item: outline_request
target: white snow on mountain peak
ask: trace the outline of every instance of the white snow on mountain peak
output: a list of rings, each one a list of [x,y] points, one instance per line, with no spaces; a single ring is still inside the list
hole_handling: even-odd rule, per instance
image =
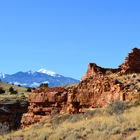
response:
[[[55,72],[45,69],[41,69],[36,72],[42,73],[55,77],[57,74]]]

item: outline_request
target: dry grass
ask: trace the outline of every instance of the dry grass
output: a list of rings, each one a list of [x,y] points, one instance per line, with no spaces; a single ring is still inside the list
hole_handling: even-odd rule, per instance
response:
[[[42,122],[33,125],[28,128],[27,128],[13,132],[10,133],[6,135],[0,136],[0,140],[33,140],[31,139],[38,140],[140,140],[140,101],[139,101],[127,104],[120,102],[116,102],[106,108],[102,109],[96,109],[82,114],[68,115],[60,115],[51,117]],[[140,74],[134,75],[136,74],[130,75],[120,75],[111,74],[110,76],[115,78],[125,85],[129,85],[129,84],[133,83],[137,86],[133,88],[138,91],[136,93],[140,93],[139,88],[140,90]]]
[[[56,116],[45,121],[31,126],[28,128],[14,132],[11,133],[0,138],[3,140],[5,140],[9,138],[13,138],[13,140],[16,140],[16,138],[22,138],[25,140],[32,140],[30,139],[39,140],[139,140],[140,138],[140,105],[138,105],[132,104],[134,105],[129,105],[128,108],[121,113],[112,115],[110,113],[109,114],[107,109],[96,109],[92,111],[89,111],[83,114],[67,115],[60,116]]]
[[[30,93],[26,91],[28,90],[27,89],[23,87],[21,87],[14,85],[9,84],[1,82],[0,83],[0,87],[2,87],[5,91],[5,93],[4,94],[0,94],[0,100],[10,100],[14,99],[17,100],[22,98],[23,97],[28,98],[28,97]],[[15,91],[16,90],[18,93],[19,94],[10,94],[9,92],[9,88],[12,87],[13,87]]]

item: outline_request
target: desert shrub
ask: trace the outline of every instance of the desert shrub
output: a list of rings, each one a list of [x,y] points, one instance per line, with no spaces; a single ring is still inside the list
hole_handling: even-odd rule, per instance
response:
[[[90,118],[88,117],[93,117],[97,115],[102,114],[102,110],[97,108],[98,109],[90,110],[84,113],[84,118],[88,118],[86,117]]]
[[[31,88],[27,88],[27,92],[31,92],[33,90]]]
[[[107,110],[108,113],[111,114],[120,114],[124,112],[124,111],[127,107],[126,103],[122,101],[114,101],[116,102],[112,102],[112,103],[108,105]]]
[[[13,92],[14,90],[13,86],[12,88],[11,86],[9,89],[9,92]]]
[[[84,118],[85,118],[83,113],[78,114],[68,115],[68,114],[60,116],[58,115],[59,116],[56,115],[53,119],[52,123],[53,125],[51,126],[56,127],[59,125],[63,123],[70,122],[68,123],[73,123],[78,122],[78,121],[83,119]]]
[[[9,90],[10,94],[17,94],[18,92],[12,87],[10,87]]]
[[[140,79],[135,80],[138,82],[140,82]]]
[[[88,111],[84,113],[75,114],[71,115],[69,115],[66,121],[67,122],[74,123],[79,121],[80,120],[84,120],[88,118],[92,117],[97,113],[94,111]]]
[[[123,81],[121,80],[116,79],[115,82],[115,84],[123,84]]]
[[[91,110],[84,113],[74,114],[70,115],[66,114],[61,116],[62,115],[57,115],[57,112],[55,115],[52,120],[52,124],[54,124],[51,126],[56,127],[60,124],[65,123],[74,123],[79,121],[80,120],[84,120],[89,118],[93,118],[91,117],[98,115],[102,113],[100,110],[101,109],[94,109],[96,110]]]
[[[94,77],[95,76],[91,76],[88,78],[92,80]]]
[[[128,103],[128,108],[140,106],[140,102],[138,98],[138,100],[136,99],[137,100],[132,100],[132,101]]]
[[[48,88],[48,83],[42,83],[42,85],[41,83],[39,87],[42,88]]]
[[[134,74],[133,73],[132,78],[136,78],[137,76],[138,75]]]
[[[76,114],[70,115],[66,121],[68,122],[75,123],[73,122],[78,122],[78,121],[83,119],[84,115],[83,117],[83,113],[79,113],[81,114]]]
[[[140,92],[140,87],[138,87],[137,90],[137,92]]]
[[[110,75],[114,73],[110,70],[107,70],[106,73],[106,75]]]
[[[52,127],[54,127],[54,128],[58,126],[60,124],[64,122],[68,119],[70,115],[67,114],[62,116],[61,115],[57,115],[53,117],[52,122]]]
[[[0,94],[6,93],[5,92],[5,91],[1,86],[0,88]]]
[[[12,93],[11,91],[11,94],[17,94],[18,93],[15,89]]]

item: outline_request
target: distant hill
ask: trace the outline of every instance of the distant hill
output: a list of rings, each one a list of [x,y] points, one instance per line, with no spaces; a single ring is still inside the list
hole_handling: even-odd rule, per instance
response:
[[[24,87],[37,87],[42,83],[48,83],[49,87],[61,86],[66,85],[77,83],[80,81],[69,77],[67,77],[63,76],[52,71],[50,71],[45,69],[41,69],[37,71],[31,71],[23,72],[21,71],[14,74],[9,75],[9,74],[0,73],[0,79],[5,82],[12,83],[16,85],[20,85]]]
[[[0,101],[4,100],[8,100],[12,101],[23,100],[21,99],[26,100],[27,100],[28,96],[29,96],[30,92],[27,92],[27,88],[22,87],[11,84],[6,83],[2,82],[0,82],[0,88],[2,88],[5,92],[6,93],[1,93],[0,96]],[[16,92],[17,90],[17,94],[10,94],[9,89],[12,87]]]

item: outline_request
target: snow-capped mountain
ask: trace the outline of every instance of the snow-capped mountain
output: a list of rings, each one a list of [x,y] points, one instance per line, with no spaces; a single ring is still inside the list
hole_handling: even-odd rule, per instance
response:
[[[14,74],[9,75],[1,73],[0,74],[0,79],[5,82],[12,83],[16,85],[20,85],[26,87],[37,87],[42,83],[48,83],[49,87],[51,87],[65,85],[76,83],[80,82],[79,81],[75,79],[69,77],[65,77],[54,72],[49,70],[43,69],[41,69],[37,71],[31,71],[23,72],[21,71]]]
[[[55,76],[54,77],[58,75],[54,72],[49,70],[43,69],[38,70],[37,72],[46,74],[51,76]]]

